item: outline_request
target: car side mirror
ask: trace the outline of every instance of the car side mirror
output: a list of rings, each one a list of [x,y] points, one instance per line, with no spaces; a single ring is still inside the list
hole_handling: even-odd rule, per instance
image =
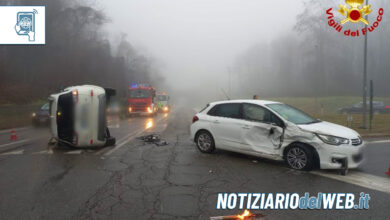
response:
[[[285,128],[286,126],[284,123],[281,125],[276,124],[278,123],[272,122],[271,121],[270,125],[278,127]]]

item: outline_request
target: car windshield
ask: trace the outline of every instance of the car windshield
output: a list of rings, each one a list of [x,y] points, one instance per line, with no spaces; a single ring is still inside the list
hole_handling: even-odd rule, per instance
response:
[[[139,89],[137,90],[130,90],[130,98],[149,98],[151,94],[149,90],[143,90]]]
[[[164,95],[158,95],[157,98],[158,101],[167,101],[168,100],[168,96]]]
[[[41,110],[49,110],[49,103],[45,103],[41,108]]]
[[[267,106],[276,112],[282,117],[287,120],[295,124],[311,124],[320,122],[320,121],[293,107],[285,104],[268,104]]]

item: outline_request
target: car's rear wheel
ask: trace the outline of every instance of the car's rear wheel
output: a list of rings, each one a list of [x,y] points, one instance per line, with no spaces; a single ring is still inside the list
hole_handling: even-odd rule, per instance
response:
[[[209,132],[205,131],[200,131],[196,136],[196,144],[199,150],[204,153],[212,153],[214,150],[215,152],[215,145],[214,140],[212,136]]]
[[[303,144],[294,144],[292,145],[286,149],[285,157],[285,161],[288,166],[293,169],[300,170],[311,170],[313,167],[315,158],[312,149],[311,149],[307,146]]]

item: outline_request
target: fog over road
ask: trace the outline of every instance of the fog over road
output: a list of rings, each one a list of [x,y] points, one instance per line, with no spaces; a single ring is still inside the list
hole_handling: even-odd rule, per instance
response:
[[[358,170],[352,171],[347,177],[339,176],[336,171],[326,171],[300,172],[291,170],[281,163],[219,150],[214,154],[209,155],[200,153],[189,139],[189,127],[194,110],[178,106],[170,115],[160,115],[154,119],[145,117],[125,119],[117,123],[110,121],[111,132],[119,140],[117,146],[93,150],[58,148],[47,145],[49,135],[46,129],[24,129],[17,131],[19,142],[9,145],[9,132],[0,133],[0,215],[0,219],[67,219],[71,218],[84,219],[94,218],[129,219],[207,219],[211,216],[241,213],[241,210],[215,210],[218,192],[256,192],[260,193],[277,192],[291,192],[317,194],[319,189],[323,192],[349,192],[357,195],[361,192],[369,193],[371,197],[369,210],[358,211],[320,210],[296,212],[292,210],[274,210],[257,211],[266,215],[268,219],[324,218],[339,219],[347,219],[357,215],[362,218],[386,219],[390,212],[387,208],[390,201],[390,193],[383,184],[390,184],[390,179],[384,175],[386,165],[379,161],[387,161],[390,154],[389,140],[371,140],[365,153],[366,163]],[[149,133],[157,133],[170,143],[166,146],[159,146],[148,144],[134,137]],[[362,182],[363,178],[369,178],[372,183]],[[372,189],[375,184],[379,184],[377,190]]]

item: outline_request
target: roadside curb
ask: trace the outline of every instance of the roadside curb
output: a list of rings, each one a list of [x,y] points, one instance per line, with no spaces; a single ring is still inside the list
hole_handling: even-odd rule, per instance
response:
[[[9,133],[13,130],[16,131],[21,131],[26,130],[32,127],[30,126],[25,126],[27,127],[23,127],[12,129],[10,129],[0,130],[0,134]]]
[[[366,139],[377,138],[390,138],[390,134],[365,134],[367,135],[362,135],[362,138]]]

